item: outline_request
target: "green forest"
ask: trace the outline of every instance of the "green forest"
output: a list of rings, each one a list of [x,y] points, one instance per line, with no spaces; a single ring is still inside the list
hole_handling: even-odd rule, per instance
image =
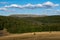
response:
[[[60,16],[58,15],[54,15],[56,16],[51,16],[39,17],[17,17],[5,16],[0,16],[0,30],[4,30],[2,29],[6,28],[8,32],[13,33],[20,33],[33,32],[37,32],[50,31],[60,31]]]

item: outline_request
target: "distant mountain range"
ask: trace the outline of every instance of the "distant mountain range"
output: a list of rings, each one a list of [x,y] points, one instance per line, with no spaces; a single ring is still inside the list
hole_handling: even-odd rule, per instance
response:
[[[16,17],[44,17],[48,15],[38,15],[26,14],[14,14],[9,16]]]

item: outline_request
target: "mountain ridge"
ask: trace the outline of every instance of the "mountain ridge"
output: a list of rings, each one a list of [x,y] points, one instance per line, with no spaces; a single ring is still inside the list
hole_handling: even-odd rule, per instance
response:
[[[8,16],[17,17],[44,17],[48,15],[41,15],[29,14],[12,14],[14,15],[10,15]]]

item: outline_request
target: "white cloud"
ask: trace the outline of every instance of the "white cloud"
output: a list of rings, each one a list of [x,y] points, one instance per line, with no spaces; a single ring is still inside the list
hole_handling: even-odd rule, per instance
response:
[[[40,7],[40,8],[44,6],[41,4],[37,4],[34,6],[39,7]]]
[[[50,8],[54,7],[59,6],[59,4],[55,4],[49,1],[47,2],[46,2],[42,4],[44,6],[42,7]]]
[[[57,10],[58,14],[60,14],[60,10]]]
[[[5,8],[0,8],[0,10],[4,11],[8,10]]]
[[[35,8],[35,5],[28,3],[28,4],[21,6],[24,8]]]
[[[8,6],[7,5],[4,7],[9,8],[31,8],[29,9],[36,8],[51,8],[59,6],[59,4],[56,4],[49,1],[46,2],[41,4],[33,4],[27,3],[29,4],[24,5],[12,4]]]
[[[15,10],[9,10],[6,8],[0,8],[0,11],[12,12],[15,12]]]
[[[9,8],[32,8],[30,9],[35,8],[41,8],[43,6],[40,4],[36,4],[34,5],[29,3],[25,5],[22,5],[12,4],[8,6],[7,5],[4,7]]]
[[[17,7],[19,6],[15,4],[11,4],[13,5],[10,5],[10,7]]]
[[[5,8],[24,8],[20,5],[14,4],[12,4],[9,6],[6,5]]]
[[[60,12],[60,9],[55,9],[57,10],[51,9],[45,9],[46,12],[52,14],[58,14],[59,16]]]

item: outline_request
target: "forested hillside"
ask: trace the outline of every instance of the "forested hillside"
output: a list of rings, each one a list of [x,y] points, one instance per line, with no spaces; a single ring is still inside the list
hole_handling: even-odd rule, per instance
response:
[[[1,29],[6,28],[8,32],[13,33],[20,33],[31,32],[35,32],[48,31],[60,31],[60,16],[51,16],[39,17],[24,17],[20,18],[22,17],[17,17],[5,16],[0,16],[0,30],[3,30]]]

